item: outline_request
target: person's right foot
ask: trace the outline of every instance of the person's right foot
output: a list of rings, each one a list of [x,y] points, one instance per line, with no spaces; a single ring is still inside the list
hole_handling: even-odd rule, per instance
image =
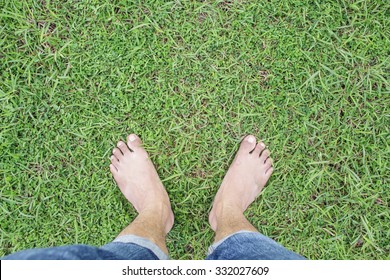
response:
[[[265,147],[264,143],[260,142],[256,144],[256,138],[252,135],[248,135],[243,140],[237,153],[235,158],[223,180],[222,184],[217,193],[214,200],[212,209],[209,215],[209,223],[215,232],[218,226],[217,222],[220,215],[227,214],[222,212],[224,211],[234,209],[243,213],[247,208],[257,197],[267,182],[273,171],[272,164],[272,160],[269,156],[270,152]]]

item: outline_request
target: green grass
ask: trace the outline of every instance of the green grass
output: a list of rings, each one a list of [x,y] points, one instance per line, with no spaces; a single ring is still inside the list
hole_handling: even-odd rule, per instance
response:
[[[0,0],[0,120],[0,187],[0,256],[27,248],[79,243],[101,245],[109,241],[135,217],[135,212],[121,195],[109,172],[109,157],[115,143],[133,131],[141,136],[169,193],[176,218],[174,227],[168,237],[168,245],[173,259],[203,259],[213,237],[207,218],[211,202],[243,136],[251,132],[268,144],[275,160],[275,171],[263,193],[247,212],[249,219],[259,230],[287,247],[311,259],[390,259],[389,126],[389,5],[384,1],[278,1],[100,1]]]

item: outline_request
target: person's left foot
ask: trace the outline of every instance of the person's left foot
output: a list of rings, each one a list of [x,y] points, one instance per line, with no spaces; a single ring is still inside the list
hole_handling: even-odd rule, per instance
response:
[[[161,181],[153,164],[149,158],[148,154],[142,146],[141,138],[134,134],[129,134],[127,144],[122,141],[118,141],[117,148],[113,148],[113,154],[111,158],[110,170],[121,191],[127,199],[135,208],[139,213],[146,211],[151,211],[157,215],[161,215],[162,220],[167,234],[173,226],[174,218],[168,195]]]

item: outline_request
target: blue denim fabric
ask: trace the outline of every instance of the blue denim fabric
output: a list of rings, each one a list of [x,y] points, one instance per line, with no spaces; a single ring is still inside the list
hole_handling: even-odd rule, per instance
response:
[[[144,238],[132,235],[127,235],[119,237],[112,242],[105,245],[99,248],[85,245],[74,245],[49,248],[24,250],[4,257],[3,260],[25,260],[29,259],[50,260],[149,260],[168,259],[168,256],[162,252],[160,248],[149,240]],[[286,249],[271,239],[259,233],[244,231],[240,231],[229,236],[210,246],[207,260],[281,260],[304,259],[303,257]]]
[[[3,260],[158,260],[157,256],[150,250],[137,244],[116,242],[114,243],[110,243],[104,246],[110,245],[109,250],[85,245],[73,245],[49,248],[31,249],[18,252],[4,257]]]
[[[70,246],[65,246],[49,248],[42,248],[30,249],[18,252],[4,257],[3,260],[116,260],[121,258],[111,252],[97,248],[92,246],[82,245],[68,245]]]
[[[118,236],[114,241],[107,244],[99,248],[85,245],[73,245],[50,248],[32,249],[21,251],[4,257],[3,260],[84,260],[151,260],[168,259],[168,256],[155,244],[148,239],[133,235]]]
[[[209,247],[209,253],[206,259],[209,260],[304,260],[305,258],[293,252],[288,250],[273,240],[257,232],[244,231],[240,231],[226,237],[218,242]]]
[[[115,254],[119,254],[129,260],[165,260],[170,259],[156,244],[145,238],[134,235],[125,235],[118,237],[112,242],[102,246],[101,249],[109,251]],[[130,249],[129,245],[134,245]]]

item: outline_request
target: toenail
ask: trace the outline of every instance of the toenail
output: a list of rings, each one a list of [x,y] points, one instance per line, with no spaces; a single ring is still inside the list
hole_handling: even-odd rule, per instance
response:
[[[251,136],[247,138],[247,141],[250,143],[254,143],[255,141],[255,137]]]
[[[260,143],[260,146],[264,148],[265,146],[265,144],[264,143]]]
[[[135,140],[136,138],[134,135],[130,135],[129,137],[129,141],[131,141],[131,142]]]

